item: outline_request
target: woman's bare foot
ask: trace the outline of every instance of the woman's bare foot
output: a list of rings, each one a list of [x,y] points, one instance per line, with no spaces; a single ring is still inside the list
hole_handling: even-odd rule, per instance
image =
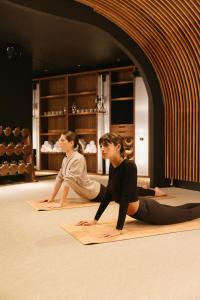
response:
[[[166,196],[168,195],[159,188],[157,187],[154,188],[155,193],[155,197],[159,197]]]
[[[148,189],[148,186],[146,185],[142,185],[143,190],[144,189]]]

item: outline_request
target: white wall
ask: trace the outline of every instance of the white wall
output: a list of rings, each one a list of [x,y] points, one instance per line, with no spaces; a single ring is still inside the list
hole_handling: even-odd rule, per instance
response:
[[[32,119],[32,126],[33,136],[32,141],[33,145],[33,149],[36,149],[36,169],[39,169],[40,161],[39,162],[40,158],[39,151],[40,151],[39,140],[40,135],[39,128],[39,84],[40,83],[36,84],[36,89],[33,89],[32,92],[33,102]]]
[[[149,104],[147,91],[143,81],[142,77],[136,77],[135,82],[135,161],[137,166],[138,172],[138,176],[149,176],[149,117],[148,119],[149,113]]]

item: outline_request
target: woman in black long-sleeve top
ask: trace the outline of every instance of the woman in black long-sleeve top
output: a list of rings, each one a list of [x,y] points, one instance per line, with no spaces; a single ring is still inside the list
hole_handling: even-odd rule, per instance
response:
[[[109,237],[121,234],[125,222],[126,214],[136,219],[149,223],[163,225],[177,223],[191,220],[196,218],[200,218],[200,203],[190,203],[176,207],[162,204],[154,200],[148,200],[143,198],[138,200],[137,195],[137,169],[134,161],[127,160],[124,155],[123,138],[116,134],[111,134],[109,133],[102,136],[99,141],[102,151],[103,159],[110,159],[109,179],[105,194],[95,216],[94,220],[88,221],[80,221],[77,225],[85,225],[83,226],[95,225],[110,202],[114,200],[115,202],[119,203],[119,213],[116,228],[105,234],[104,237]]]

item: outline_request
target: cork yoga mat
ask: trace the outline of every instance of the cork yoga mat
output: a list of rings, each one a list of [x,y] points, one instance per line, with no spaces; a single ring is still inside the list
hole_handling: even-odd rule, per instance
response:
[[[95,225],[91,226],[62,225],[59,226],[64,229],[67,233],[71,234],[75,239],[79,240],[82,244],[86,245],[103,243],[110,242],[125,240],[129,239],[145,237],[156,235],[166,234],[178,232],[196,230],[200,230],[200,219],[190,221],[176,224],[168,225],[151,225],[140,222],[134,219],[128,217],[126,220],[125,226],[121,235],[109,238],[101,237],[104,233],[108,232],[116,226],[116,222],[99,223]]]
[[[35,210],[40,211],[60,210],[63,209],[76,208],[92,206],[98,206],[99,204],[98,202],[94,202],[79,198],[71,198],[67,200],[62,207],[48,207],[49,205],[49,203],[45,202],[44,203],[40,203],[36,201],[27,201],[28,204],[32,206]]]
[[[159,200],[157,201],[162,200],[176,198],[176,196],[172,195],[166,195],[162,196],[156,196],[158,197],[152,196],[138,196],[139,199],[142,198],[148,199]]]
[[[37,201],[27,201],[28,204],[38,211],[42,211],[57,210],[69,208],[76,208],[94,206],[98,206],[99,204],[99,202],[93,202],[85,199],[77,198],[71,198],[67,200],[62,207],[48,207],[49,205],[49,203],[45,202],[44,203],[40,203]],[[165,199],[168,199],[175,198],[175,196],[169,195],[165,196],[157,197],[147,196],[143,198],[150,199],[159,200]],[[111,204],[115,203],[113,202],[109,203]],[[144,197],[140,197],[142,198]]]

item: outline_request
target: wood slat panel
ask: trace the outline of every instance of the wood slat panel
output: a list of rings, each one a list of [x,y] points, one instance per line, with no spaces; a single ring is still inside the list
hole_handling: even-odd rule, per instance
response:
[[[162,92],[165,112],[165,174],[166,178],[196,182],[200,182],[200,93],[199,84],[200,80],[199,67],[200,48],[199,41],[199,32],[200,8],[199,1],[195,0],[156,0],[152,1],[146,0],[78,0],[78,1],[91,7],[99,13],[114,23],[130,36],[142,49],[151,62],[159,80]]]

